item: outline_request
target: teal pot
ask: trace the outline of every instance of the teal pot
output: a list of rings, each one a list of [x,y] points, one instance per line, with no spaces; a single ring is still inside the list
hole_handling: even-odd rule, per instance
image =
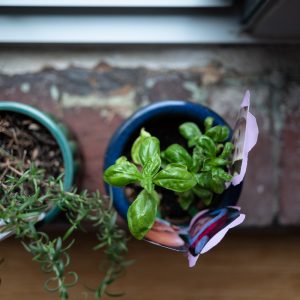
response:
[[[75,159],[76,155],[76,143],[70,138],[70,134],[68,129],[61,123],[57,121],[51,116],[31,106],[16,102],[4,101],[0,101],[0,111],[12,112],[24,115],[31,118],[40,124],[49,131],[55,140],[62,154],[65,173],[64,178],[64,186],[65,190],[70,190],[74,182],[75,175],[77,171],[78,167],[78,163]],[[53,207],[46,215],[46,216],[42,222],[47,223],[56,217],[60,211],[58,207]]]
[[[173,143],[178,143],[182,138],[178,132],[179,125],[186,121],[194,122],[203,129],[203,123],[206,117],[214,117],[214,125],[228,125],[223,118],[213,111],[206,107],[195,103],[184,101],[171,101],[166,101],[156,102],[140,109],[125,121],[116,131],[111,139],[106,152],[104,160],[104,170],[115,163],[116,159],[123,155],[128,156],[130,152],[131,145],[139,135],[140,129],[144,127],[149,132],[160,139],[162,147],[163,148]],[[116,209],[121,216],[125,219],[127,218],[127,213],[130,203],[126,197],[123,188],[111,187],[106,184],[106,189],[112,198]],[[222,195],[220,201],[220,207],[236,205],[242,189],[242,183],[236,186],[230,186]],[[230,137],[233,131],[230,128]]]

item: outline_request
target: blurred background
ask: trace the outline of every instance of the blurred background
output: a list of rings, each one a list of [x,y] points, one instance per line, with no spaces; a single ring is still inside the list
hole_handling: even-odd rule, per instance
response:
[[[187,100],[209,106],[233,125],[241,101],[246,88],[251,92],[251,108],[258,121],[260,132],[258,144],[250,155],[247,174],[239,204],[248,217],[242,227],[229,234],[220,245],[202,258],[193,270],[188,269],[185,257],[141,242],[130,242],[129,256],[137,260],[122,280],[116,284],[116,289],[127,292],[123,299],[202,299],[206,300],[269,299],[300,300],[300,171],[300,137],[299,133],[300,111],[300,2],[295,0],[122,0],[0,0],[0,99],[22,102],[33,105],[62,119],[75,134],[83,155],[83,165],[80,187],[93,191],[99,188],[104,192],[101,180],[103,157],[110,138],[118,126],[137,109],[150,103],[163,100]],[[42,288],[44,277],[18,242],[8,239],[0,245],[0,254],[7,258],[0,270],[1,278],[0,299],[56,299],[54,295],[45,294]],[[94,259],[98,254],[90,252],[88,245],[93,245],[93,235],[78,235],[84,242],[73,249],[73,261],[87,283],[92,285],[98,275],[94,269]],[[82,299],[81,288],[77,286],[70,299]],[[49,230],[60,230],[61,225],[58,220]]]

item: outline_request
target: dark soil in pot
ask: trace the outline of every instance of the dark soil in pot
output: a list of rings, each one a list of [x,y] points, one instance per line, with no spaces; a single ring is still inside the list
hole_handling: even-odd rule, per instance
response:
[[[163,117],[159,115],[153,118],[146,122],[143,126],[145,130],[149,132],[160,140],[161,144],[161,149],[163,150],[173,143],[177,143],[186,147],[186,140],[180,135],[179,131],[179,127],[182,123],[187,122],[193,122],[197,124],[202,131],[203,129],[203,123],[199,123],[199,120],[189,117],[171,114]],[[140,133],[140,129],[133,133],[131,138],[128,142],[124,152],[130,155],[131,146]]]
[[[23,169],[26,170],[32,162],[39,168],[45,170],[45,176],[46,178],[51,176],[56,177],[64,172],[64,167],[62,155],[58,146],[55,140],[46,128],[34,120],[21,114],[10,112],[0,112],[0,183],[2,178],[7,175],[14,175],[15,172],[19,172],[18,169],[21,164]]]
[[[157,137],[161,143],[161,151],[163,151],[169,146],[174,143],[179,144],[188,149],[186,141],[179,133],[179,126],[185,122],[193,122],[197,124],[202,131],[204,128],[203,123],[197,119],[190,117],[170,114],[169,116],[165,117],[158,116],[145,123],[143,127],[147,131],[153,136]],[[176,193],[168,190],[157,187],[157,191],[161,197],[160,206],[160,216],[164,219],[175,225],[187,225],[194,214],[203,209],[207,208],[199,199],[189,212],[182,209],[177,199]],[[141,190],[141,188],[135,185],[131,185],[125,188],[125,193],[129,201],[132,202]],[[131,146],[140,133],[140,129],[134,133],[128,142],[125,148],[124,155],[129,159],[131,159]],[[221,199],[221,195],[215,195],[209,208],[219,205]]]

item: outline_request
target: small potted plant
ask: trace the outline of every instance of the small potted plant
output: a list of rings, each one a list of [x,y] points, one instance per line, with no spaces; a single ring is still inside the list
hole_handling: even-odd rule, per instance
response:
[[[106,289],[119,275],[125,265],[123,255],[126,251],[126,237],[123,231],[116,225],[116,214],[109,203],[109,199],[102,197],[99,192],[90,194],[86,191],[79,193],[75,189],[71,189],[76,168],[74,156],[74,143],[69,141],[66,128],[36,109],[19,103],[5,102],[0,102],[0,235],[1,240],[13,234],[21,240],[26,250],[34,256],[34,260],[39,262],[43,271],[52,273],[52,277],[44,284],[47,291],[58,292],[60,299],[68,299],[68,289],[78,281],[78,275],[74,272],[67,272],[65,268],[70,262],[68,251],[74,242],[71,238],[72,233],[86,221],[92,222],[98,229],[97,235],[99,242],[95,249],[104,248],[110,262],[103,279],[95,290],[95,298],[99,299],[103,294],[109,294]],[[45,232],[41,231],[41,220],[48,222],[56,215],[59,210],[64,210],[71,225],[64,234],[51,239]]]
[[[218,115],[206,108],[180,102],[175,111],[176,121],[169,119],[172,114],[172,108],[165,108],[167,115],[157,114],[149,120],[142,112],[138,112],[118,130],[117,134],[124,146],[116,150],[122,153],[113,164],[107,167],[104,173],[104,179],[107,184],[118,188],[111,188],[110,192],[118,210],[127,218],[129,230],[137,239],[143,239],[168,248],[188,253],[190,266],[194,266],[199,255],[207,251],[217,244],[229,229],[241,223],[245,217],[235,205],[241,190],[241,183],[245,173],[248,153],[256,142],[258,131],[255,119],[249,112],[250,100],[250,95],[248,91],[244,98],[237,124],[233,133],[225,122]],[[140,135],[136,137],[136,131],[131,135],[127,133],[129,121],[139,125]],[[108,149],[107,161],[112,148],[116,146],[114,137]],[[192,106],[193,110],[184,115],[186,106]],[[159,127],[154,127],[156,134],[152,135],[153,124]],[[125,185],[126,189],[119,189]],[[175,131],[179,130],[179,136]]]
[[[65,190],[69,190],[74,183],[78,169],[78,156],[76,143],[67,127],[61,122],[34,107],[17,102],[5,101],[0,101],[0,134],[1,168],[3,171],[2,175],[12,172],[12,168],[21,161],[28,167],[33,161],[37,167],[43,169],[49,177],[52,176],[56,177],[64,172],[63,182]],[[49,207],[43,216],[43,222],[50,222],[60,211],[55,207]]]

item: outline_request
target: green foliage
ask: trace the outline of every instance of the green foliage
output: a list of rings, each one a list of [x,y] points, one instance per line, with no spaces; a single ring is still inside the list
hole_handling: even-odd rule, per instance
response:
[[[143,129],[145,128],[142,128],[140,134],[141,135],[137,138],[132,146],[131,151],[131,155],[132,159],[135,164],[141,164],[141,162],[139,156],[139,152],[142,141],[143,143],[144,138],[149,137],[152,135]]]
[[[193,202],[195,198],[193,190],[188,190],[188,191],[180,193],[177,194],[180,196],[178,200],[180,205],[184,210],[188,210],[188,209]]]
[[[193,159],[189,153],[185,148],[178,144],[171,144],[164,152],[164,159],[171,163],[177,163],[186,165],[189,169],[191,169],[193,165]]]
[[[160,144],[159,140],[155,137],[151,137],[151,136],[143,139],[141,145],[140,144],[138,155],[140,163],[143,167],[155,156],[155,157],[159,157],[160,155]]]
[[[218,125],[218,126],[213,127],[208,130],[207,130],[205,134],[209,137],[215,142],[218,143],[223,142],[228,138],[229,132],[229,128],[227,127]]]
[[[101,196],[98,192],[89,195],[86,191],[79,193],[72,191],[64,191],[62,177],[45,179],[44,171],[33,166],[26,171],[19,170],[12,176],[6,176],[1,183],[1,194],[0,217],[6,224],[0,228],[0,232],[14,231],[17,238],[21,239],[25,249],[33,255],[33,260],[39,262],[43,271],[52,275],[45,283],[45,289],[51,292],[57,292],[62,300],[68,299],[68,289],[76,284],[79,278],[76,272],[68,270],[70,259],[68,251],[75,241],[71,237],[76,228],[82,228],[82,221],[90,220],[97,229],[98,244],[95,249],[103,248],[109,263],[103,279],[94,291],[96,300],[106,294],[110,294],[106,288],[120,276],[126,265],[123,255],[127,252],[126,239],[125,233],[116,225],[116,213],[112,208],[111,202]],[[40,215],[54,205],[65,211],[71,225],[63,236],[52,239],[44,232],[40,232],[35,225]]]
[[[192,187],[196,185],[196,179],[194,175],[187,170],[187,167],[182,164],[181,164],[171,163],[173,164],[169,164],[154,177],[153,182],[157,185],[176,192],[185,192],[192,188]]]
[[[108,168],[106,171],[104,178],[107,181],[112,185],[117,186],[123,186],[132,183],[136,182],[140,177],[140,173],[135,165],[127,161],[127,158],[123,156],[118,159],[115,164]]]
[[[154,223],[156,215],[159,202],[159,198],[155,190],[150,193],[146,190],[142,190],[139,194],[133,203],[129,208],[128,213],[128,225],[130,230],[134,236],[138,239],[142,239],[149,230],[150,230]]]
[[[132,160],[135,165],[128,167],[131,172],[126,172],[126,167],[123,172],[118,172],[118,179],[112,170],[118,169],[118,161],[112,166],[107,169],[104,174],[105,181],[110,184],[118,186],[125,186],[130,182],[140,185],[143,189],[131,205],[127,214],[129,228],[132,234],[138,239],[142,239],[152,226],[154,222],[159,203],[159,199],[155,190],[157,186],[176,192],[180,204],[183,209],[189,211],[194,202],[201,200],[205,206],[209,206],[213,199],[214,194],[222,194],[226,187],[225,183],[231,180],[231,176],[227,171],[230,164],[230,159],[233,149],[232,143],[226,142],[229,137],[229,128],[226,126],[213,126],[214,120],[210,116],[204,120],[204,132],[201,131],[197,124],[190,122],[183,123],[179,128],[180,134],[186,139],[189,150],[178,144],[173,144],[168,147],[162,152],[160,150],[160,142],[156,137],[152,137],[149,133],[142,129],[140,135],[133,144],[131,151]]]
[[[180,134],[188,141],[188,146],[191,147],[196,145],[196,142],[197,140],[202,134],[198,126],[194,123],[190,122],[187,122],[180,125],[179,130]]]
[[[147,233],[154,223],[159,203],[159,198],[157,194],[154,190],[154,179],[161,167],[160,148],[160,144],[158,139],[152,136],[143,129],[142,129],[140,135],[134,143],[131,150],[132,159],[139,169],[140,170],[138,175],[133,182],[137,182],[143,189],[128,210],[128,223],[130,231],[137,239],[141,239]],[[107,183],[118,186],[127,185],[123,183],[128,179],[126,172],[118,174],[118,179],[115,181],[111,171],[115,169],[118,163],[118,161],[104,172],[104,179]],[[137,168],[133,163],[132,168]]]
[[[205,156],[208,157],[215,157],[217,150],[217,148],[213,140],[209,137],[205,135],[201,135],[197,140],[196,146],[200,148]]]
[[[187,136],[181,133],[183,137],[187,138],[188,145],[192,145],[193,153],[192,157],[193,159],[193,166],[189,170],[196,176],[197,184],[192,190],[193,194],[202,200],[203,204],[207,206],[211,204],[214,194],[222,194],[226,187],[225,183],[231,181],[231,175],[227,173],[228,166],[231,164],[230,159],[233,149],[233,144],[225,141],[229,139],[229,128],[226,126],[213,126],[213,118],[209,117],[204,120],[204,126],[205,130],[203,135],[200,130],[196,130],[197,125],[193,123],[193,130],[196,136]],[[183,209],[187,210],[189,207],[186,200],[178,200]],[[190,122],[180,125],[183,127],[192,126]],[[179,195],[180,198],[185,198],[185,195]]]

